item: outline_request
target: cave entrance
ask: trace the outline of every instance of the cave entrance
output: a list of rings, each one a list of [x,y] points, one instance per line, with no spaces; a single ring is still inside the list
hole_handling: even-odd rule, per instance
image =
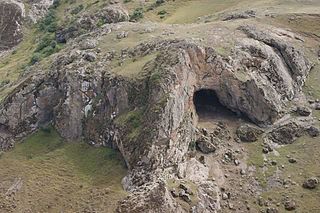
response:
[[[196,91],[194,94],[193,100],[198,117],[200,122],[205,121],[203,122],[212,121],[238,121],[240,116],[223,105],[221,103],[215,91],[210,89],[203,89]]]

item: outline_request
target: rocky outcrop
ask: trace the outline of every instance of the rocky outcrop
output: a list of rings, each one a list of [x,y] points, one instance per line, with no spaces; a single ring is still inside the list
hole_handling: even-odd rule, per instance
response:
[[[105,7],[93,14],[89,13],[86,13],[82,15],[81,16],[75,23],[67,28],[63,28],[58,30],[56,33],[56,40],[60,43],[65,43],[69,40],[78,36],[83,32],[80,31],[92,31],[100,27],[105,24],[107,24],[123,22],[129,21],[129,16],[128,12],[124,7],[119,4],[115,4],[117,5],[112,5]]]
[[[75,45],[78,41],[71,43],[69,48],[57,56],[48,72],[38,73],[26,79],[0,105],[0,145],[2,149],[11,148],[18,139],[51,122],[63,137],[70,140],[84,137],[90,144],[98,146],[109,146],[119,149],[125,160],[130,172],[124,180],[124,186],[131,194],[119,204],[118,212],[150,212],[156,210],[160,212],[189,211],[180,207],[164,184],[166,179],[179,177],[192,180],[199,186],[197,195],[200,201],[197,205],[191,206],[195,212],[214,212],[219,206],[215,197],[207,197],[218,190],[210,183],[206,182],[208,176],[204,165],[197,161],[190,161],[186,156],[190,143],[196,141],[198,117],[192,97],[196,91],[203,89],[213,90],[221,103],[227,108],[246,117],[258,125],[270,125],[286,112],[286,105],[300,90],[311,67],[302,52],[271,31],[247,27],[242,29],[250,36],[239,41],[229,57],[220,56],[213,47],[184,40],[170,40],[146,42],[126,51],[128,58],[137,58],[156,53],[156,58],[143,66],[143,73],[138,80],[128,78],[112,73],[110,65],[112,58],[97,50],[93,44],[89,48],[80,48]],[[88,51],[95,55],[95,60],[87,60]],[[186,172],[191,166],[196,172]],[[177,169],[178,165],[190,165],[183,167]]]
[[[59,0],[31,0],[26,3],[28,3],[30,8],[27,15],[28,15],[28,18],[32,21],[30,22],[35,23],[46,15],[49,9],[54,3],[58,4]]]
[[[25,15],[25,11],[24,6],[22,3],[17,2],[13,0],[6,0],[0,2],[0,51],[7,50],[13,47],[19,43],[22,39],[23,36],[22,31],[22,22]]]

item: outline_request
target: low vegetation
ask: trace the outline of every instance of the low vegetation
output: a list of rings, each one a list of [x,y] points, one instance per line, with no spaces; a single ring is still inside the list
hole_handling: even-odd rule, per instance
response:
[[[127,194],[123,190],[121,184],[121,180],[126,174],[126,167],[119,153],[108,148],[95,148],[81,142],[66,142],[61,139],[58,134],[52,127],[48,129],[43,129],[26,139],[23,143],[17,145],[13,151],[1,154],[0,163],[1,174],[0,195],[4,198],[10,187],[18,180],[22,180],[22,187],[17,191],[13,197],[0,199],[0,212],[8,210],[14,205],[16,206],[15,211],[22,212],[30,211],[33,212],[61,212],[59,211],[76,212],[85,210],[90,211],[106,212],[115,208],[117,201]]]

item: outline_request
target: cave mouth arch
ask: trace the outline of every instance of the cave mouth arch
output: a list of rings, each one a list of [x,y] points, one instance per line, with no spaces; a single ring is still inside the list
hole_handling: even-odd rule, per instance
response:
[[[197,114],[200,121],[203,120],[235,120],[240,119],[241,115],[234,112],[229,109],[221,103],[215,91],[211,89],[200,89],[195,92],[193,97],[193,101],[195,108],[195,110]]]

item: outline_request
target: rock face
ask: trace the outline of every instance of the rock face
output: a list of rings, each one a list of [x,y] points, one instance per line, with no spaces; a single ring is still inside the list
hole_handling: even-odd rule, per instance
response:
[[[22,39],[23,36],[22,31],[22,23],[24,15],[25,15],[24,6],[23,4],[12,0],[6,0],[0,2],[0,51],[7,50],[13,47],[19,43]]]
[[[166,187],[164,178],[184,174],[183,178],[188,178],[187,166],[177,171],[177,166],[186,163],[185,156],[191,143],[196,140],[196,129],[198,118],[193,99],[194,92],[204,89],[214,90],[222,105],[235,112],[245,116],[257,125],[270,125],[286,112],[286,103],[299,93],[311,66],[300,50],[290,44],[273,30],[259,29],[252,27],[243,27],[239,32],[242,37],[228,57],[221,56],[210,46],[184,40],[161,40],[146,42],[125,51],[130,58],[143,57],[150,54],[156,54],[155,59],[148,62],[143,68],[143,76],[139,79],[135,80],[111,73],[110,57],[99,53],[93,45],[91,51],[95,56],[95,60],[88,60],[87,51],[76,46],[79,41],[70,44],[70,48],[55,56],[52,66],[48,72],[38,72],[24,80],[0,105],[0,148],[6,150],[14,146],[14,142],[44,125],[51,122],[63,137],[69,140],[83,138],[97,146],[109,146],[119,149],[125,160],[130,172],[124,180],[124,186],[131,194],[119,204],[118,212],[185,212],[172,196]],[[212,183],[205,182],[208,177],[204,165],[198,162],[193,162],[194,170],[201,169],[198,175],[193,173],[191,178],[199,184],[198,192],[200,200],[194,212],[214,212],[218,209],[217,199],[209,196],[215,194],[216,190]],[[213,151],[211,145],[205,147]],[[272,136],[279,139],[278,134]]]
[[[52,4],[56,1],[58,2],[60,0],[31,0],[27,2],[30,5],[30,9],[27,15],[31,22],[35,23],[40,19],[44,17],[47,13],[48,10]]]

